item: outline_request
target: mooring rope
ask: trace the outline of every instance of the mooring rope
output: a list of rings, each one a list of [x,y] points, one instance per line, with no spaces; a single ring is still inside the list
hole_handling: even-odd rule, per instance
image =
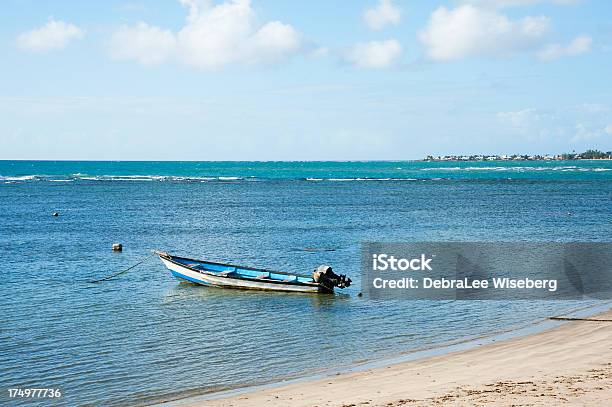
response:
[[[135,264],[129,267],[128,268],[106,277],[100,279],[89,281],[89,283],[98,283],[104,281],[109,280],[127,272],[145,262],[152,257],[155,256],[155,253],[151,253],[141,260]]]

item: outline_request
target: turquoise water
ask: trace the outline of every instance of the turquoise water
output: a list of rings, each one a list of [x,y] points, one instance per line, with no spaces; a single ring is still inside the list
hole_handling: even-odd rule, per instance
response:
[[[586,304],[583,302],[445,302],[369,301],[358,297],[361,241],[612,241],[612,161],[522,162],[348,162],[336,163],[58,162],[0,161],[0,251],[3,260],[0,338],[0,401],[10,387],[54,387],[64,391],[59,405],[138,405],[308,374],[502,330]],[[95,285],[86,282],[128,267],[155,248],[199,258],[306,273],[324,262],[352,278],[356,284],[335,296],[289,295],[209,289],[177,283],[156,259],[114,280]],[[124,253],[112,253],[110,245],[122,241]],[[25,400],[12,400],[12,404],[26,404]]]
[[[584,160],[582,161],[496,161],[474,162],[425,162],[419,161],[403,162],[399,161],[371,162],[117,162],[23,161],[0,161],[0,181],[41,180],[66,181],[79,180],[143,180],[202,181],[263,180],[286,179],[316,181],[324,180],[339,181],[362,180],[427,180],[450,179],[531,179],[554,180],[612,180],[612,166],[609,161],[599,160]]]

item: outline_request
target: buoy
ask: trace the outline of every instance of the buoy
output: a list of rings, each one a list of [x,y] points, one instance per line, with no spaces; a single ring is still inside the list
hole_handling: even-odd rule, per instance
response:
[[[59,216],[59,212],[53,212],[52,216],[57,217]]]
[[[118,243],[114,243],[112,246],[112,250],[117,252],[121,252],[122,250],[122,244]]]

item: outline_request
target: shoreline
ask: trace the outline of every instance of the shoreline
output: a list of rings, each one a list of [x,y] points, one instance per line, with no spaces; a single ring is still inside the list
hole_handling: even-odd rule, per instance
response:
[[[418,349],[387,358],[295,378],[182,398],[159,403],[153,405],[171,407],[187,406],[248,407],[264,404],[275,406],[296,405],[301,406],[390,405],[429,405],[433,403],[445,405],[444,400],[433,400],[439,396],[460,404],[473,404],[475,400],[462,399],[458,394],[450,394],[449,382],[455,384],[455,391],[465,391],[467,387],[477,385],[486,386],[485,390],[496,386],[495,394],[504,394],[502,387],[508,387],[508,374],[497,377],[481,375],[480,380],[472,380],[472,374],[467,375],[463,369],[505,372],[507,363],[512,354],[529,350],[528,354],[535,357],[538,350],[547,354],[556,349],[540,349],[545,347],[558,348],[556,352],[574,343],[572,333],[587,337],[592,334],[590,324],[598,325],[612,339],[612,304],[606,303],[567,311],[561,315],[577,318],[603,319],[607,321],[562,321],[546,318],[484,336],[443,344],[430,348]],[[605,397],[612,397],[612,356],[605,357],[612,348],[612,341],[599,341],[603,358],[600,364],[592,363],[590,370],[604,369],[600,372],[607,381]],[[475,359],[454,375],[439,366],[447,363],[452,366],[467,357]],[[529,372],[527,368],[527,374],[516,379],[519,387],[535,381],[544,370],[539,369]],[[572,352],[574,365],[583,360],[583,352]],[[542,366],[559,364],[551,357],[540,360]],[[404,388],[405,394],[394,401],[393,396],[397,394],[397,386]],[[498,347],[504,352],[495,358],[490,356]],[[374,382],[380,382],[376,391],[369,391]],[[481,394],[479,389],[468,389],[470,394]],[[429,383],[424,383],[423,378],[437,377]],[[533,368],[532,357],[526,357],[522,362],[530,362]],[[577,370],[573,373],[588,374],[588,370],[583,372]],[[517,359],[513,365],[521,365]],[[393,378],[402,376],[402,380]],[[502,404],[510,403],[506,399]],[[499,385],[501,379],[505,384]]]
[[[497,159],[490,159],[492,160],[484,159],[480,160],[462,159],[425,159],[417,160],[415,161],[428,162],[497,162],[501,161],[506,162],[534,162],[539,161],[550,162],[573,161],[612,161],[612,158],[585,158],[563,159],[504,159],[501,158]]]

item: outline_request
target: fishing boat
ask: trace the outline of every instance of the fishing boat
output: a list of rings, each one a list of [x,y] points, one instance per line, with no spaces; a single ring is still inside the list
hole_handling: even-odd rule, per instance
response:
[[[206,286],[226,288],[311,293],[333,293],[335,287],[342,288],[350,286],[352,280],[344,275],[336,275],[330,266],[318,266],[311,275],[306,275],[219,263],[199,260],[175,256],[165,252],[154,251],[176,279]]]

